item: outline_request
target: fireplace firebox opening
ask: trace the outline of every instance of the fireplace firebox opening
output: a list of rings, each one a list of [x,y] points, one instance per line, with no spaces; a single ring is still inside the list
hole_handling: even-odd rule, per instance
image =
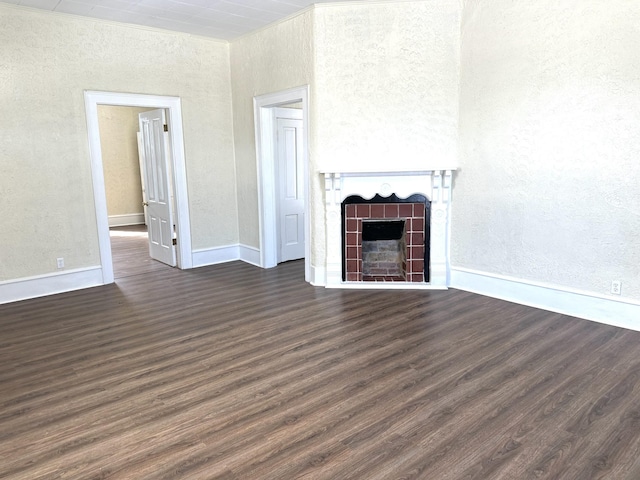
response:
[[[363,281],[376,281],[382,276],[389,281],[406,281],[406,254],[405,221],[364,220],[362,232],[362,265]]]

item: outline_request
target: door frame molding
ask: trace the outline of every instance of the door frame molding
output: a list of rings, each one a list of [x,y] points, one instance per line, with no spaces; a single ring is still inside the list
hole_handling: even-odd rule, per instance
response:
[[[178,268],[185,269],[192,268],[191,233],[188,201],[181,101],[179,97],[97,91],[84,91],[87,127],[89,140],[90,160],[100,255],[100,260],[104,284],[114,283],[113,265],[109,230],[105,183],[98,120],[98,105],[159,108],[168,110],[168,122],[171,127],[169,133],[171,140],[171,167],[176,208],[175,215],[177,242],[176,256]]]
[[[309,136],[308,120],[309,116],[309,86],[305,85],[278,92],[260,95],[253,98],[258,185],[260,256],[260,267],[265,268],[271,268],[277,266],[277,207],[275,181],[276,170],[275,133],[275,114],[274,107],[280,107],[292,103],[302,103],[304,138],[303,157],[303,163],[305,210],[305,281],[310,282],[310,253],[311,237],[310,233],[309,168],[308,140]]]

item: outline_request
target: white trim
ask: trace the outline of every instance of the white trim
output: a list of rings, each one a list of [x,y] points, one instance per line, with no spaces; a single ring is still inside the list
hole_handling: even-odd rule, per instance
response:
[[[326,270],[323,266],[319,266],[311,265],[310,267],[311,273],[311,277],[310,282],[313,286],[322,287],[326,286]]]
[[[309,161],[308,149],[309,145],[309,85],[254,97],[254,115],[256,142],[256,154],[258,178],[259,219],[260,241],[260,260],[259,265],[263,268],[271,268],[277,265],[276,197],[275,186],[275,155],[273,137],[275,121],[272,108],[292,103],[302,102],[304,137],[305,148],[303,152],[305,200],[305,281],[310,282],[311,277],[310,268],[310,258],[311,232],[310,234]]]
[[[230,245],[226,246],[204,249],[194,250],[192,254],[192,263],[194,268],[224,263],[232,261],[239,260],[239,250],[238,245]]]
[[[102,285],[103,283],[103,273],[100,266],[70,270],[44,275],[22,278],[22,279],[0,282],[0,304],[14,302],[27,299],[41,297],[76,290]]]
[[[256,266],[260,266],[259,262],[260,258],[259,249],[241,244],[235,244],[226,246],[204,249],[194,250],[192,256],[192,263],[194,268],[213,265],[235,261],[242,261]]]
[[[133,213],[135,214],[111,215],[108,216],[109,227],[114,227],[123,226],[144,224],[145,222],[144,213]]]
[[[240,244],[239,249],[240,260],[258,267],[260,266],[260,250],[254,247],[249,246]]]
[[[182,126],[181,99],[177,97],[94,91],[85,91],[84,93],[93,187],[101,265],[103,274],[103,284],[114,283],[114,276],[111,249],[103,167],[97,111],[97,105],[110,105],[140,107],[161,108],[168,109],[168,121],[171,126],[170,132],[172,152],[172,167],[175,193],[176,211],[175,223],[177,231],[178,245],[176,254],[179,268],[186,269],[193,267],[191,249],[191,233],[189,213],[183,131]]]
[[[452,267],[451,272],[451,282],[450,287],[525,305],[628,329],[640,331],[640,303],[629,299],[612,298],[602,295],[567,288],[561,286],[530,281],[457,267]]]

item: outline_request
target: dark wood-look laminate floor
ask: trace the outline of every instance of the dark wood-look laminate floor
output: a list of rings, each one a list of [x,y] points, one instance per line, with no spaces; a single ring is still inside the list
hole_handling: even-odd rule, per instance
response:
[[[125,277],[156,272],[172,268],[162,263],[152,259],[149,255],[147,226],[143,224],[141,225],[133,225],[114,227],[110,227],[110,234],[114,271],[114,275],[117,280]]]
[[[640,479],[640,334],[458,291],[364,291],[328,290],[303,283],[303,262],[289,262],[269,271],[235,262],[187,271],[168,268],[119,277],[117,284],[0,306],[0,478],[7,479],[551,479]]]

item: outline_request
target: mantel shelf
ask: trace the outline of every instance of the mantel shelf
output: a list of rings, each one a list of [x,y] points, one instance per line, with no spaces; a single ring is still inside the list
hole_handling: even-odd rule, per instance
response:
[[[454,166],[435,166],[431,168],[409,169],[396,169],[391,171],[387,170],[371,170],[367,169],[359,170],[355,169],[351,170],[333,169],[326,168],[318,170],[318,173],[323,175],[330,174],[336,174],[348,176],[386,176],[409,175],[421,175],[428,174],[435,171],[456,171],[460,167]]]

